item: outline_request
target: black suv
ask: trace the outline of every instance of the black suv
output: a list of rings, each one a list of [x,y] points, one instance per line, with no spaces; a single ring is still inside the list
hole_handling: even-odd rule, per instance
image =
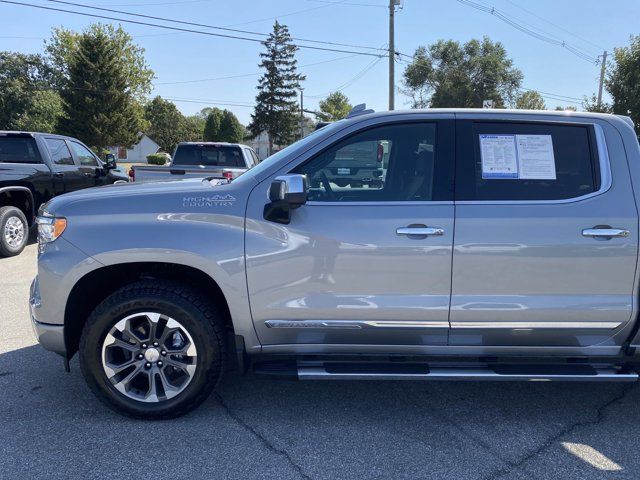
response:
[[[85,145],[77,139],[53,134],[26,132],[0,131],[0,256],[11,256],[19,254],[27,243],[29,227],[33,224],[38,207],[56,195],[85,188],[128,181],[126,173],[119,171],[114,161],[103,162]]]

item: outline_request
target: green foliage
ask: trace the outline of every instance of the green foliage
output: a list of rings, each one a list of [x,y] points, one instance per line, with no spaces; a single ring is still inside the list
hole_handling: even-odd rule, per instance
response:
[[[9,52],[0,52],[0,129],[54,132],[58,120],[62,113],[62,106],[60,97],[54,89],[55,83],[53,70],[42,56],[33,54],[24,54]]]
[[[184,132],[181,128],[184,122],[184,117],[173,103],[157,96],[144,107],[144,115],[149,125],[147,133],[164,151],[171,152],[174,150],[177,143],[183,140],[182,136]]]
[[[209,109],[203,109],[202,112],[203,114],[206,110],[207,114],[205,123],[203,136],[205,141],[219,141],[219,136],[222,117],[222,110],[215,108],[207,108]]]
[[[61,95],[63,102],[64,116],[59,123],[60,132],[82,139],[86,144],[102,148],[109,145],[131,146],[137,139],[138,132],[144,128],[141,108],[132,94],[132,86],[126,70],[123,65],[121,44],[118,39],[113,37],[113,29],[106,26],[94,25],[79,36],[72,54],[68,59],[68,69]]]
[[[264,73],[259,80],[256,101],[256,105],[249,128],[252,134],[256,136],[265,131],[269,138],[269,149],[271,154],[274,144],[285,145],[294,140],[298,131],[298,118],[297,91],[305,77],[297,72],[297,62],[295,58],[296,46],[292,45],[288,28],[276,21],[272,32],[263,44],[266,51],[260,54],[261,60],[260,67],[264,69]]]
[[[196,116],[192,116],[186,117],[183,116],[178,129],[180,137],[180,141],[203,141],[203,134],[204,124],[200,118]]]
[[[221,118],[219,134],[219,140],[225,142],[234,143],[238,143],[242,142],[244,135],[244,128],[235,115],[228,110],[224,110]]]
[[[155,154],[150,154],[146,156],[147,160],[148,163],[154,165],[165,165],[167,158],[166,154],[158,153],[153,153]]]
[[[319,102],[320,113],[316,116],[322,121],[336,121],[345,118],[353,107],[349,102],[349,99],[343,94],[337,91],[328,95],[327,98]]]
[[[523,77],[522,72],[513,66],[513,61],[507,57],[506,51],[500,42],[492,42],[487,36],[480,41],[474,39],[464,44],[451,40],[441,40],[428,47],[421,46],[416,51],[412,63],[407,66],[403,74],[406,94],[412,98],[412,108],[443,107],[481,107],[484,99],[492,99],[498,109],[513,104]]]
[[[515,108],[519,109],[532,110],[546,110],[546,105],[544,100],[540,93],[536,91],[530,90],[524,92],[516,98]]]
[[[597,97],[594,93],[591,97],[584,97],[582,104],[583,110],[587,112],[606,113],[613,113],[611,104],[605,102],[601,102],[601,104],[598,104]]]
[[[629,46],[614,49],[614,57],[615,63],[613,67],[609,69],[605,83],[606,88],[612,98],[611,108],[613,113],[630,116],[636,126],[636,132],[640,139],[640,35],[636,36],[631,36]]]
[[[154,77],[154,73],[147,64],[144,54],[146,50],[133,43],[133,38],[120,26],[116,28],[112,25],[96,23],[89,26],[85,31],[80,33],[69,30],[62,27],[53,29],[51,39],[45,42],[45,49],[59,85],[62,85],[70,80],[70,73],[69,66],[73,63],[73,59],[79,48],[81,38],[90,37],[106,36],[109,40],[109,44],[118,58],[117,67],[127,80],[127,87],[130,95],[143,104],[147,96],[151,91],[151,83]]]

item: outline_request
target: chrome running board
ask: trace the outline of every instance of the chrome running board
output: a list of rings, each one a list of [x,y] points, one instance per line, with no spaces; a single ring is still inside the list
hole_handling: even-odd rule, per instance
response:
[[[323,363],[321,364],[299,364],[297,368],[297,377],[301,380],[435,380],[462,381],[605,381],[632,382],[638,380],[638,373],[620,370],[615,368],[597,368],[585,365],[539,366],[520,365],[466,366],[441,366],[433,367],[423,364],[360,364],[338,363]]]

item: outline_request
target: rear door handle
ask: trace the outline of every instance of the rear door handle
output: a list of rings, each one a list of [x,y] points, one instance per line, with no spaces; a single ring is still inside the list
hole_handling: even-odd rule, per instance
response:
[[[444,231],[442,228],[422,226],[410,226],[406,227],[400,227],[396,229],[396,235],[419,236],[440,236],[444,235]]]
[[[590,228],[588,229],[583,229],[581,234],[585,237],[600,238],[627,237],[630,235],[628,230],[613,228]]]
[[[64,174],[61,172],[54,172],[53,176],[59,178],[64,177]]]

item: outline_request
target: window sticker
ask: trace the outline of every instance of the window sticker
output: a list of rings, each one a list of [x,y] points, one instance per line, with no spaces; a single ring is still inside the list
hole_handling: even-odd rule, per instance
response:
[[[556,172],[552,138],[551,135],[517,135],[516,137],[518,162],[519,166],[519,179],[545,179],[556,180]]]
[[[518,179],[518,167],[516,147],[516,135],[488,135],[482,134],[480,137],[480,142],[482,169],[482,179]]]
[[[480,139],[482,170],[482,179],[514,179],[527,180],[531,179],[548,180],[556,180],[556,173],[553,143],[551,135],[489,135],[481,134]]]

